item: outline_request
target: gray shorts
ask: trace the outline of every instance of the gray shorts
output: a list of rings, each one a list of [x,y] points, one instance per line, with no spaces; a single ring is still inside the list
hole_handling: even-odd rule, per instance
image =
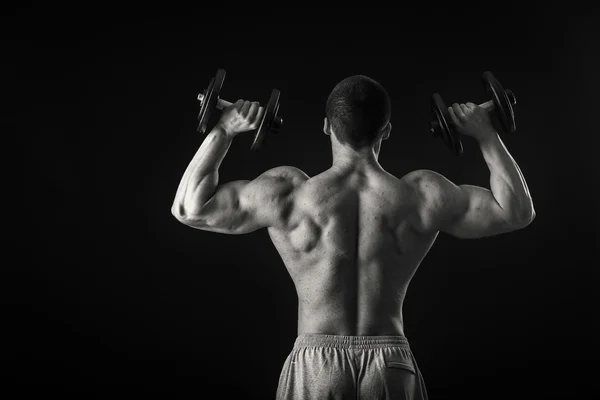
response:
[[[291,352],[285,362],[279,379],[276,400],[290,400],[361,399],[365,400],[394,399],[428,400],[424,382],[406,338],[402,336],[347,336],[310,334],[298,336]]]

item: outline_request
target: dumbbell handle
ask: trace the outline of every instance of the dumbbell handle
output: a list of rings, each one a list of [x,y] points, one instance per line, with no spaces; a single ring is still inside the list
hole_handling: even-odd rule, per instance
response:
[[[506,91],[505,89],[505,95],[508,101],[512,106],[516,105],[516,99],[512,91],[507,89]],[[486,102],[479,105],[479,106],[489,112],[495,109],[495,106],[493,100],[490,100]]]
[[[234,104],[230,102],[222,99],[218,98],[216,108],[220,110],[222,110]],[[273,120],[273,124],[274,128],[272,129],[279,129],[279,127],[283,124],[283,120],[281,116],[276,115]],[[206,96],[202,93],[201,92],[198,96],[198,100],[202,103],[202,102]],[[258,112],[259,113],[264,113],[264,109],[264,107],[260,106]]]
[[[222,110],[234,104],[230,102],[219,98],[217,101],[216,109]],[[198,96],[198,100],[202,103],[204,99],[205,95],[201,92]],[[259,112],[265,111],[264,110],[264,109],[261,105],[259,108]]]
[[[478,105],[480,107],[489,112],[495,109],[494,103],[492,99],[488,101]]]

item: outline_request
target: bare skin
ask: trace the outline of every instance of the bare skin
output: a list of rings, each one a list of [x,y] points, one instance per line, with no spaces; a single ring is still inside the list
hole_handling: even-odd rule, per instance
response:
[[[333,163],[331,168],[311,178],[293,166],[273,168],[253,180],[218,184],[218,169],[234,137],[257,126],[261,116],[258,104],[239,101],[223,112],[221,119],[202,144],[182,177],[171,212],[182,223],[201,230],[229,234],[243,234],[266,228],[295,285],[298,298],[298,334],[365,335],[404,335],[402,306],[410,281],[441,231],[462,238],[475,238],[497,235],[523,228],[533,220],[535,213],[530,194],[522,174],[491,125],[487,112],[471,103],[452,105],[450,113],[460,132],[477,140],[490,171],[490,190],[480,187],[454,184],[439,174],[428,170],[416,170],[396,179],[377,163],[381,142],[390,136],[391,124],[385,126],[373,147],[357,151],[338,142],[326,118],[323,131],[331,137]]]

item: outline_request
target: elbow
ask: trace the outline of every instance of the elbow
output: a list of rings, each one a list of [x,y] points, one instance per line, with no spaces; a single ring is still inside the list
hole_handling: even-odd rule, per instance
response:
[[[188,226],[197,227],[202,227],[207,226],[207,222],[205,217],[197,210],[190,210],[186,208],[183,204],[177,202],[172,205],[171,209],[171,213],[174,218],[181,223]]]
[[[179,202],[174,202],[171,208],[171,213],[174,218],[180,222],[185,224],[186,222],[190,220],[191,213],[186,208],[183,203]]]
[[[532,204],[531,207],[524,209],[515,216],[512,221],[512,225],[516,227],[517,229],[521,229],[526,227],[530,225],[536,217],[536,213]]]
[[[175,201],[171,207],[171,213],[174,218],[181,222],[185,220],[185,216],[186,214],[183,205]]]

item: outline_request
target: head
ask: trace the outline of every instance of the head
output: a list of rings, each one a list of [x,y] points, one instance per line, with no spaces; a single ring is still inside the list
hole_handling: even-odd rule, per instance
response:
[[[381,141],[389,137],[391,129],[390,119],[391,113],[391,101],[387,92],[379,83],[368,77],[361,75],[357,75],[346,78],[337,84],[328,97],[326,105],[326,116],[324,126],[324,132],[328,135],[332,135],[342,144],[358,151],[380,146]]]

